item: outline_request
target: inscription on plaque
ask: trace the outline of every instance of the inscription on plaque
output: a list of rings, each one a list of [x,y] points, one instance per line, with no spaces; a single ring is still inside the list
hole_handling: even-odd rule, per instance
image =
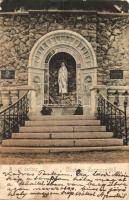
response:
[[[110,79],[123,79],[123,70],[110,70]]]
[[[1,79],[15,79],[15,71],[13,70],[1,70]]]

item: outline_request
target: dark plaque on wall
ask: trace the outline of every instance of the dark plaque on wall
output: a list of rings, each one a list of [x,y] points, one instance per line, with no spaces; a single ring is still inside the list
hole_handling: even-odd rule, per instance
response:
[[[110,79],[123,79],[123,70],[110,70]]]
[[[1,79],[15,79],[15,70],[1,70]]]

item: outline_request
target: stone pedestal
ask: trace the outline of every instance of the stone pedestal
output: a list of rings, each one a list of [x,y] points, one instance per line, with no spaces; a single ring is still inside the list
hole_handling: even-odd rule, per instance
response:
[[[76,105],[48,105],[51,109],[52,107],[52,115],[58,115],[56,116],[61,115],[74,115],[75,112],[78,106]]]

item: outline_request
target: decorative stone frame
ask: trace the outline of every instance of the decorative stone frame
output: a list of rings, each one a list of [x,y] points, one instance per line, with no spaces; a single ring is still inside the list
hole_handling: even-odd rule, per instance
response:
[[[84,81],[86,76],[91,76],[92,83],[90,85],[91,88],[97,84],[97,71],[96,73],[97,67],[96,56],[94,51],[90,43],[83,37],[79,34],[75,32],[67,30],[56,30],[58,31],[54,31],[50,32],[39,39],[34,46],[31,51],[29,59],[28,68],[28,82],[29,86],[33,87],[35,91],[31,91],[30,97],[31,101],[31,112],[37,113],[37,115],[40,111],[44,102],[45,97],[44,96],[44,85],[49,83],[47,83],[49,79],[49,62],[53,55],[54,55],[61,52],[65,52],[69,54],[74,58],[76,62],[77,80],[77,91],[78,103],[80,103],[90,111],[86,113],[90,113],[91,103],[91,95],[86,96],[84,86]],[[45,76],[47,80],[44,80],[44,74],[46,75]]]

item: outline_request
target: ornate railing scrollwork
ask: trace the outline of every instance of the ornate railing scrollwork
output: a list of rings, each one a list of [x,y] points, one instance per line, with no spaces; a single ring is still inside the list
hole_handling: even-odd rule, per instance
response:
[[[98,118],[101,122],[101,125],[105,125],[107,130],[113,132],[115,138],[122,138],[124,142],[124,144],[128,145],[128,137],[127,120],[127,110],[128,98],[125,98],[124,103],[124,111],[118,108],[117,106],[118,100],[116,104],[115,103],[113,104],[108,100],[101,94],[100,93],[98,89],[97,94],[97,120]]]
[[[2,134],[2,138],[5,139],[11,138],[13,132],[18,132],[20,126],[24,126],[26,120],[28,120],[28,115],[27,115],[29,111],[28,96],[27,98],[28,93],[28,92],[23,96],[16,102],[5,109],[1,112],[0,113],[0,133]]]

